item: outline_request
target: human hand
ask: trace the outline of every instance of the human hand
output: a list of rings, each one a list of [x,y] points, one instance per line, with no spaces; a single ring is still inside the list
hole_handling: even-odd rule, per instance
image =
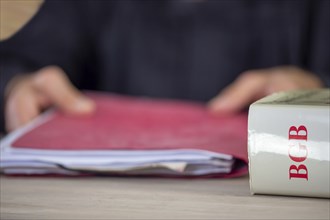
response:
[[[44,110],[50,106],[54,106],[66,113],[75,115],[92,113],[95,107],[94,103],[73,86],[63,71],[63,70],[55,66],[50,66],[42,69],[35,73],[27,75],[16,77],[9,82],[6,88],[5,122],[7,132],[12,131],[16,129],[30,121],[38,115]]]
[[[247,71],[242,73],[233,83],[228,86],[209,102],[208,106],[211,112],[217,114],[229,114],[237,112],[243,109],[253,102],[265,96],[275,92],[299,89],[306,89],[319,88],[323,86],[321,80],[316,76],[310,72],[293,66],[282,66],[280,67],[276,67],[265,69]]]

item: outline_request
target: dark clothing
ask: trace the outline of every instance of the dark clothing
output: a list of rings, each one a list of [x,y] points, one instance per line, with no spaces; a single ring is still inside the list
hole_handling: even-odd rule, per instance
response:
[[[14,74],[31,72],[48,65],[57,65],[63,68],[75,85],[82,89],[96,89],[134,95],[200,100],[205,101],[215,96],[222,88],[230,83],[241,73],[246,70],[271,67],[281,65],[295,65],[313,71],[329,83],[330,63],[330,1],[273,1],[261,0],[257,1],[223,0],[194,0],[152,1],[122,0],[120,1],[46,1],[37,14],[26,26],[10,39],[1,43],[1,95],[5,84]]]

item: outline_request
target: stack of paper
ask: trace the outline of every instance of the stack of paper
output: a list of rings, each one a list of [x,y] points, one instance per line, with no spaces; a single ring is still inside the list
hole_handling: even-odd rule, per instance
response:
[[[203,104],[198,103],[130,97],[97,93],[89,93],[89,96],[96,102],[96,112],[92,115],[81,117],[68,116],[54,110],[47,112],[26,126],[10,134],[1,141],[0,169],[4,174],[56,174],[75,175],[88,174],[182,176],[199,176],[203,175],[222,176],[235,176],[245,174],[247,170],[246,163],[247,159],[246,138],[247,118],[245,114],[226,117],[218,117],[210,115]]]

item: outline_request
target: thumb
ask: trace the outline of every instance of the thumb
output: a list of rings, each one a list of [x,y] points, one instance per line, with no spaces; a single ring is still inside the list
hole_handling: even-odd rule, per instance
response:
[[[231,84],[222,91],[219,95],[214,98],[208,103],[208,107],[211,112],[215,114],[230,114],[235,113],[243,109],[251,103],[264,95],[264,92],[267,78],[266,74],[261,74],[256,71],[250,71],[245,73],[240,76]]]
[[[38,92],[39,92],[45,96],[50,104],[55,106],[62,111],[69,114],[86,114],[91,113],[95,110],[95,105],[93,101],[84,95],[77,89],[74,87],[62,69],[54,66],[49,66],[51,67],[46,67],[37,72],[33,80],[33,83]]]

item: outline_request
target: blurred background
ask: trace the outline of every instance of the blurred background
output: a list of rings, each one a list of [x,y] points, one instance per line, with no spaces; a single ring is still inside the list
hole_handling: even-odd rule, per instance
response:
[[[21,27],[27,23],[37,11],[43,2],[42,0],[0,0],[0,41],[8,38],[18,31]]]

